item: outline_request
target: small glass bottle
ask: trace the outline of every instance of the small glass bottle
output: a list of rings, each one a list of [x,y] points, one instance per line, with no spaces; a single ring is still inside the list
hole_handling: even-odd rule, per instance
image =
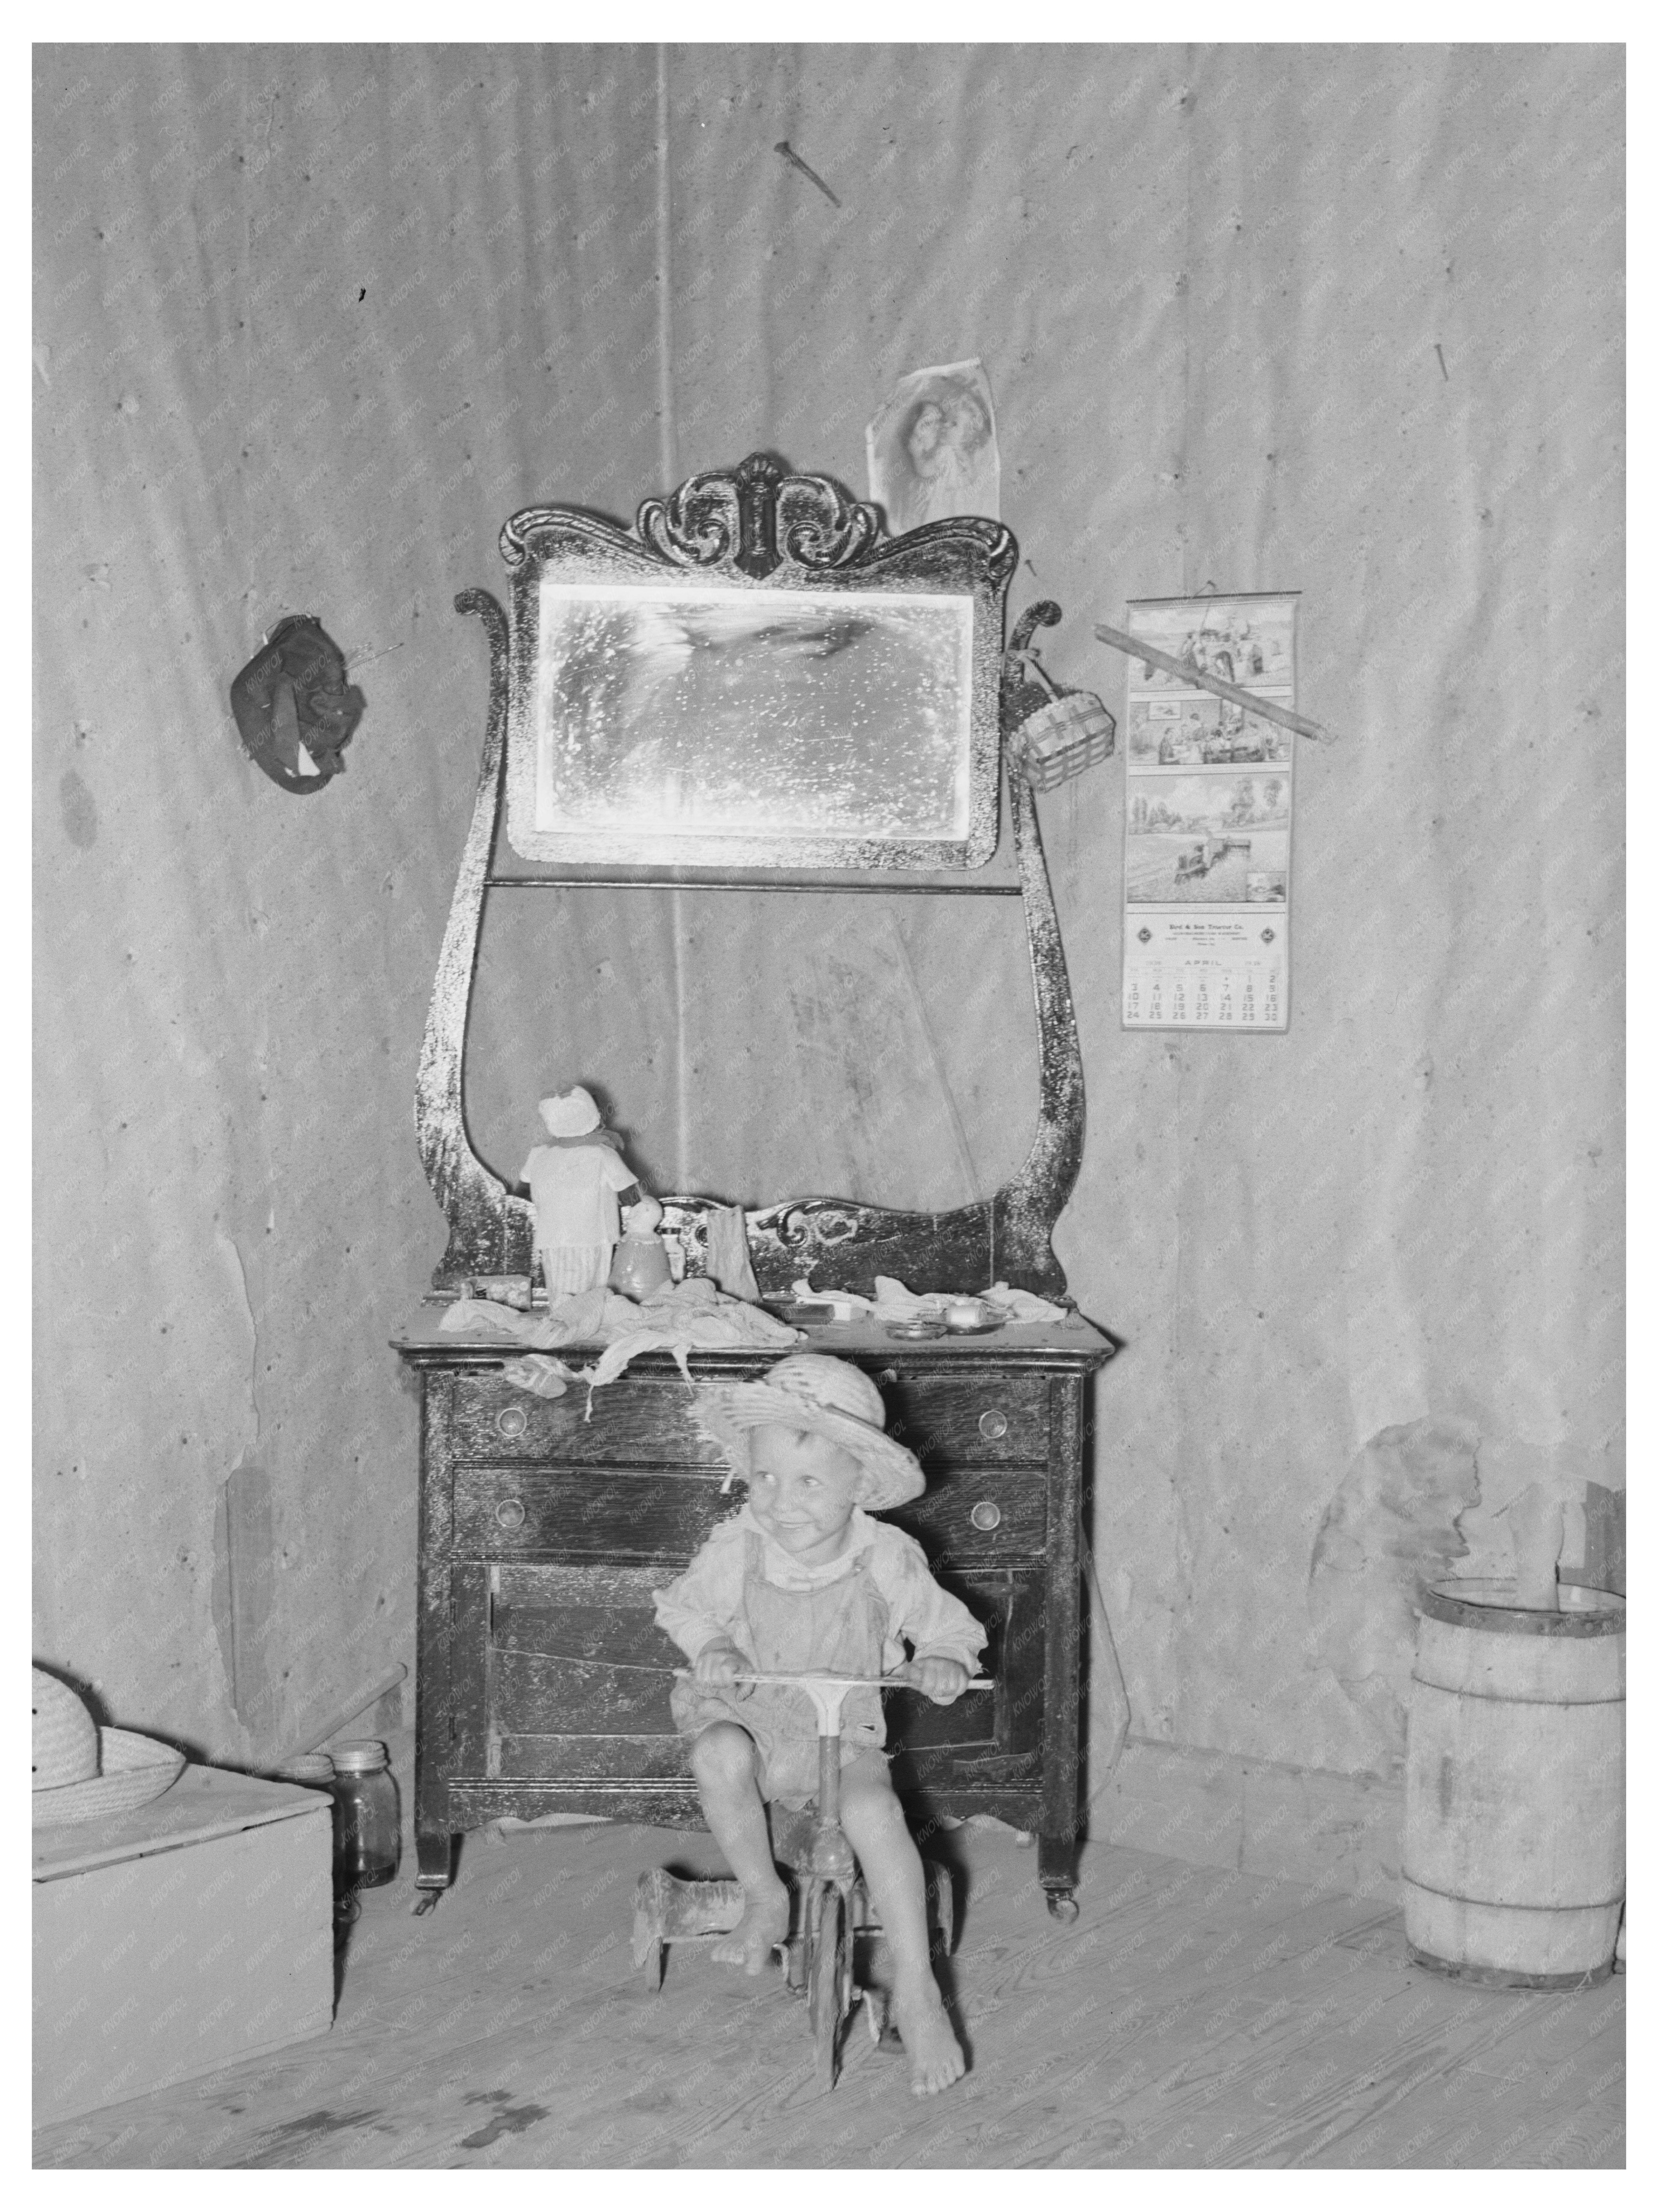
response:
[[[398,1796],[384,1741],[362,1740],[336,1744],[331,1756],[336,1771],[334,1792],[339,1812],[340,1880],[347,1890],[383,1885],[395,1878],[400,1856],[401,1836]]]

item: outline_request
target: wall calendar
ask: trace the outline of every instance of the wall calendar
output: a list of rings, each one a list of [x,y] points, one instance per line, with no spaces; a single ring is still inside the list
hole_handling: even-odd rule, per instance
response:
[[[1146,659],[1127,661],[1122,1023],[1131,1028],[1282,1032],[1288,1028],[1291,858],[1295,732]],[[1297,593],[1282,592],[1130,602],[1128,634],[1161,654],[1288,711],[1295,710]]]

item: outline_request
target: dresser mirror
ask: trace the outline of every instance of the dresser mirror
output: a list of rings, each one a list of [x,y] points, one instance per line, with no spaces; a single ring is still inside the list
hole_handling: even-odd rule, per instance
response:
[[[422,1156],[451,1235],[433,1283],[448,1291],[469,1277],[528,1271],[531,1211],[513,1192],[512,1116],[556,1069],[627,1081],[626,1013],[611,1030],[592,988],[548,1065],[547,1018],[531,1008],[532,1042],[513,1045],[522,1000],[476,1008],[481,945],[508,949],[507,968],[556,998],[597,928],[617,936],[610,988],[618,1004],[662,988],[644,945],[720,958],[720,907],[734,895],[812,899],[811,935],[827,944],[848,927],[883,932],[931,1017],[939,1095],[971,1091],[987,1142],[957,1141],[947,1173],[911,1206],[790,1188],[746,1212],[761,1294],[782,1297],[800,1278],[867,1292],[881,1273],[921,1291],[1011,1285],[1069,1303],[1050,1237],[1081,1159],[1083,1082],[1070,994],[1029,788],[1005,776],[1003,734],[1043,700],[1017,655],[1051,605],[1026,614],[1005,653],[1005,599],[1018,550],[1006,527],[986,518],[953,518],[890,538],[876,513],[823,477],[798,476],[759,454],[642,504],[633,529],[572,507],[538,507],[512,518],[500,540],[511,577],[511,617],[483,590],[456,600],[484,623],[491,659],[488,738],[425,1038],[416,1109]],[[947,1063],[968,1047],[948,1034],[951,961],[1005,960],[1015,915],[1027,959],[998,1035],[970,1041],[987,1071],[968,1079]],[[684,1272],[701,1273],[708,1212],[752,1190],[667,1191],[657,1164],[665,1235]],[[738,1112],[744,1000],[726,975],[726,1052]],[[1027,1047],[1035,1083],[1023,1091],[1011,1073]],[[872,1054],[871,1084],[905,1079]],[[970,1187],[981,1158],[993,1172],[990,1195]],[[616,1098],[621,1120],[637,1121],[635,1099]]]

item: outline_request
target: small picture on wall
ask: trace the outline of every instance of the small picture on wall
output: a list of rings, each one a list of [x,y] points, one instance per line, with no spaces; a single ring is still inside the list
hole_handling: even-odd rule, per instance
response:
[[[884,509],[890,532],[896,536],[950,515],[999,515],[999,457],[989,380],[979,359],[915,371],[902,378],[865,431],[871,500]]]
[[[1288,692],[1294,685],[1294,596],[1240,594],[1176,602],[1135,603],[1131,629],[1148,644],[1207,673],[1248,690]],[[1183,696],[1188,689],[1178,677],[1150,663],[1135,661],[1129,664],[1128,680],[1133,694],[1172,692]]]
[[[1164,697],[1134,699],[1129,707],[1129,761],[1133,766],[1202,767],[1220,765],[1289,763],[1292,733],[1231,702],[1214,696],[1187,692]],[[1290,705],[1289,695],[1264,693]]]
[[[950,847],[967,839],[972,810],[972,599],[937,594],[563,584],[548,579],[541,586],[530,745],[509,770],[509,826],[513,848],[532,858],[685,860],[719,840],[739,851],[750,840],[756,861],[783,848],[834,865],[833,845]]]
[[[1288,867],[1290,781],[1281,771],[1258,775],[1147,775],[1133,779],[1127,800],[1127,898],[1130,903],[1229,905],[1255,902],[1271,895],[1263,886],[1277,884],[1276,898],[1284,899]]]

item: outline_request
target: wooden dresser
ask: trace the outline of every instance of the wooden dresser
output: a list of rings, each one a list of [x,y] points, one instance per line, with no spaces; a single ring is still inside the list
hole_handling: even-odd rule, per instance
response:
[[[652,1600],[742,1498],[715,1450],[690,1425],[684,1380],[665,1352],[645,1353],[607,1387],[544,1401],[506,1382],[501,1345],[463,1340],[440,1329],[442,1305],[428,1304],[396,1342],[422,1386],[421,1540],[416,1820],[421,1887],[447,1885],[453,1837],[501,1816],[582,1811],[671,1826],[701,1826],[701,1814],[667,1702],[678,1651],[655,1626]],[[991,1632],[985,1660],[997,1692],[944,1708],[900,1692],[885,1701],[895,1779],[913,1814],[991,1813],[1039,1837],[1038,1875],[1052,1911],[1072,1915],[1078,1782],[1080,1582],[1087,1377],[1114,1347],[1076,1319],[976,1338],[899,1344],[878,1328],[814,1328],[800,1346],[854,1359],[881,1387],[890,1430],[919,1454],[928,1479],[925,1496],[887,1516],[923,1543],[938,1580],[961,1597]],[[729,1352],[692,1354],[698,1378],[757,1376],[778,1355]]]
[[[1017,897],[1029,947],[1039,1057],[1030,1148],[1007,1183],[943,1212],[920,1212],[822,1194],[744,1207],[746,1237],[761,1297],[785,1301],[800,1279],[869,1295],[884,1274],[918,1293],[1023,1289],[1063,1309],[1064,1319],[969,1338],[898,1342],[877,1326],[815,1328],[800,1346],[852,1358],[878,1380],[892,1427],[921,1457],[928,1491],[890,1517],[923,1542],[937,1573],[986,1623],[996,1692],[944,1708],[895,1692],[887,1706],[896,1781],[924,1809],[993,1814],[1038,1834],[1040,1881],[1056,1914],[1073,1915],[1081,1679],[1079,1577],[1087,1379],[1115,1346],[1075,1315],[1051,1238],[1082,1161],[1082,1054],[1031,787],[1006,768],[1006,738],[1052,696],[1032,672],[1035,631],[1060,619],[1052,601],[1028,607],[1005,644],[1005,601],[1019,549],[999,520],[952,516],[899,538],[828,477],[793,475],[763,453],[643,502],[631,532],[575,507],[526,509],[502,529],[513,615],[479,589],[455,602],[481,620],[490,651],[488,734],[426,1028],[415,1111],[420,1154],[450,1235],[428,1299],[395,1344],[422,1388],[416,1828],[422,1890],[447,1884],[454,1835],[501,1816],[568,1811],[695,1826],[700,1809],[667,1704],[676,1649],[655,1629],[651,1594],[676,1575],[741,1494],[689,1420],[686,1384],[668,1354],[644,1353],[611,1385],[545,1401],[505,1380],[513,1350],[441,1331],[442,1300],[478,1277],[527,1275],[531,1209],[472,1142],[463,1069],[486,902],[545,888],[612,898],[638,889]],[[774,652],[791,686],[824,657],[884,636],[894,653],[933,601],[957,622],[957,644],[908,702],[882,708],[884,741],[865,768],[885,776],[895,746],[926,784],[938,684],[957,702],[944,721],[964,812],[950,836],[905,814],[904,776],[856,833],[708,835],[675,829],[671,791],[611,830],[541,832],[537,808],[589,741],[591,718],[552,681],[568,605],[619,591],[694,632],[699,592],[747,628],[743,681],[760,682]],[[715,1200],[688,1192],[662,1197],[676,1274],[714,1273]],[[738,784],[788,754],[811,797],[822,769],[793,690],[772,751],[737,749]],[[756,1376],[778,1354],[711,1351],[690,1356],[699,1378]],[[674,732],[689,773],[726,739],[689,706]],[[647,652],[614,609],[605,651],[623,667]]]

